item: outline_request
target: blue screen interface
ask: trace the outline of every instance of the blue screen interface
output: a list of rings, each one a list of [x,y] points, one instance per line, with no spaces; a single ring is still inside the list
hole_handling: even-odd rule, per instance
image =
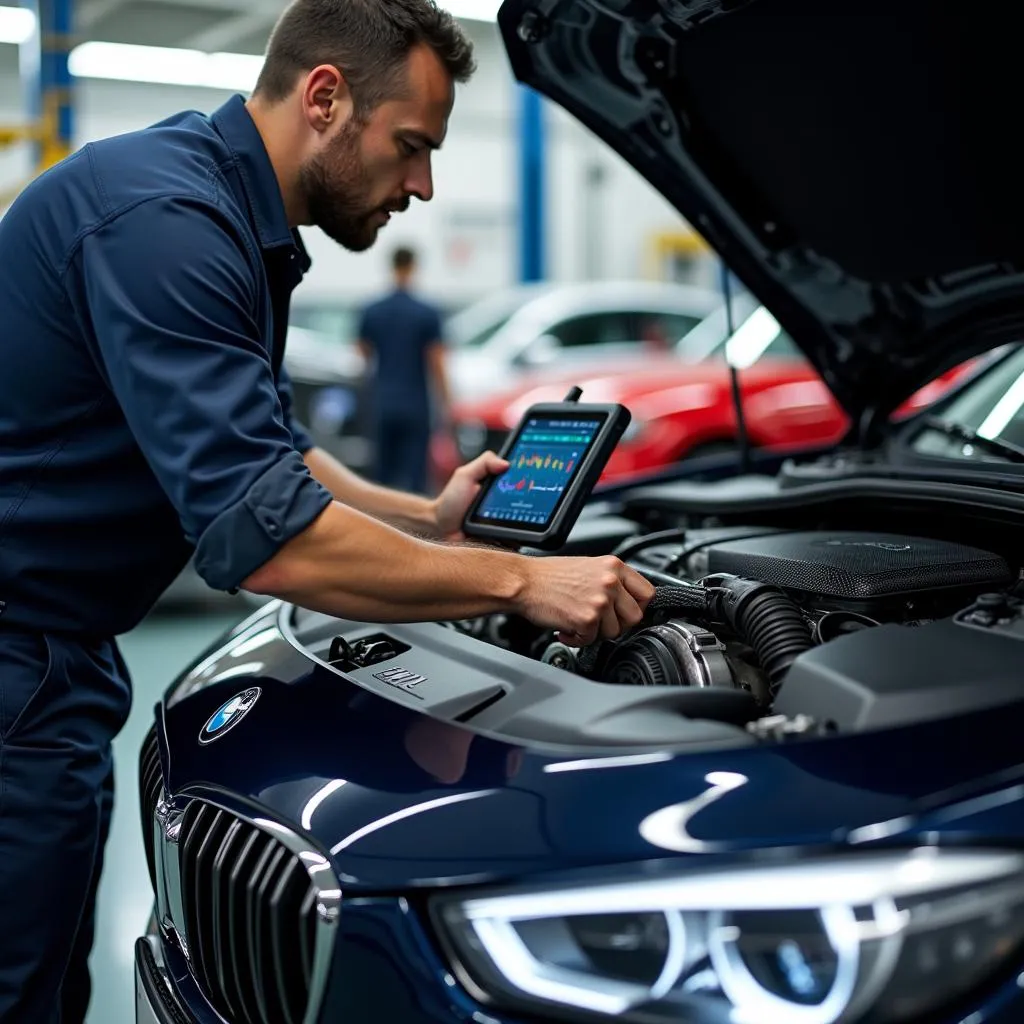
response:
[[[492,484],[475,517],[498,524],[514,523],[529,528],[543,528],[549,523],[561,499],[577,473],[581,464],[603,423],[601,419],[572,420],[536,418],[526,422],[512,450],[506,457],[511,467]]]

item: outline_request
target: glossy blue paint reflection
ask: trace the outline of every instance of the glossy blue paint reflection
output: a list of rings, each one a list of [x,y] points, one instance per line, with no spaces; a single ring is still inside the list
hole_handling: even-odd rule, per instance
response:
[[[421,911],[402,898],[355,899],[345,904],[339,943],[347,952],[338,961],[338,969],[322,1015],[325,1020],[362,1022],[383,1021],[411,1024],[481,1024],[519,1024],[521,1018],[506,1015],[477,1003],[463,990],[436,949],[422,925]]]
[[[475,735],[461,726],[435,721],[361,689],[326,669],[281,658],[279,667],[292,667],[275,679],[260,676],[261,698],[240,723],[216,742],[202,747],[195,738],[207,719],[246,682],[235,677],[165,711],[174,750],[167,781],[173,791],[208,780],[255,800],[285,821],[300,823],[334,859],[349,886],[370,891],[433,884],[436,879],[504,878],[529,870],[557,870],[564,866],[713,855],[745,850],[886,840],[885,822],[904,821],[896,832],[904,839],[918,829],[954,827],[951,821],[935,824],[940,809],[1006,785],[1007,773],[1020,772],[1019,724],[1005,709],[873,734],[808,740],[789,744],[675,756],[668,753],[568,758]],[[1001,835],[1021,835],[1019,803],[970,813]]]
[[[801,858],[813,852],[956,843],[1018,845],[1024,840],[1024,769],[1020,758],[1021,709],[1004,708],[869,734],[844,735],[685,754],[668,751],[557,751],[479,736],[461,725],[427,719],[414,708],[385,699],[304,658],[280,639],[268,641],[267,622],[253,629],[262,637],[259,676],[218,676],[240,660],[228,649],[202,667],[209,684],[189,698],[160,709],[163,761],[169,791],[200,794],[209,787],[231,791],[271,819],[301,831],[332,861],[344,894],[339,943],[322,1021],[520,1024],[474,999],[447,962],[429,922],[428,898],[440,889],[542,879],[551,884],[671,875],[697,865],[745,865],[753,858]],[[971,1024],[1006,1024],[1024,1019],[1024,999],[1014,976],[995,986],[989,1003],[971,1008]],[[197,734],[224,704],[257,683],[261,697],[217,743],[199,744]],[[786,968],[799,986],[801,965],[795,958]],[[181,975],[189,1002],[201,998]]]

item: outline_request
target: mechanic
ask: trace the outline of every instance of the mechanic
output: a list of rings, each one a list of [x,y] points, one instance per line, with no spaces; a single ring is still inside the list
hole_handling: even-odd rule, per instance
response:
[[[443,423],[450,419],[450,398],[439,310],[412,293],[412,284],[416,266],[415,252],[403,245],[392,254],[393,287],[389,294],[367,306],[361,317],[357,343],[372,371],[372,395],[376,433],[377,482],[421,495],[427,491],[429,438],[434,418]]]
[[[578,644],[615,635],[639,620],[653,588],[616,559],[535,558],[456,543],[461,520],[485,475],[505,468],[492,452],[461,469],[434,501],[365,483],[316,447],[293,417],[290,385],[282,360],[290,296],[309,263],[295,227],[314,224],[351,251],[368,249],[391,214],[432,196],[431,155],[445,137],[456,85],[472,75],[472,50],[456,23],[427,0],[296,0],[276,26],[258,84],[249,102],[236,96],[209,117],[193,112],[84,148],[31,183],[0,222],[0,729],[0,1019],[6,1024],[81,1023],[88,1001],[94,902],[112,806],[112,743],[131,705],[128,674],[113,637],[136,626],[193,554],[197,570],[212,588],[275,596],[332,614],[374,621],[413,621],[516,612]]]

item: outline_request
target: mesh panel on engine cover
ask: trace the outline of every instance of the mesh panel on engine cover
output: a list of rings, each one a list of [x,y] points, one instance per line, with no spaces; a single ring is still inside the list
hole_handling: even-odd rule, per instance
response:
[[[941,588],[993,585],[1009,582],[1012,573],[1006,562],[996,554],[950,542],[896,535],[849,532],[797,532],[720,543],[709,548],[709,572],[732,574],[785,588],[833,597],[851,599],[892,596]]]

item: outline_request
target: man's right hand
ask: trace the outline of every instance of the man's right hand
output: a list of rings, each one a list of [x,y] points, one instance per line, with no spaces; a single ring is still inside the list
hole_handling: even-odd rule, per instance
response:
[[[244,589],[335,616],[365,622],[400,622],[451,621],[498,613],[517,613],[543,628],[555,630],[564,643],[581,647],[600,639],[613,639],[640,622],[655,587],[616,557],[531,557],[504,551],[422,541],[336,501],[327,507],[306,529],[284,544],[277,554],[242,582]]]
[[[612,555],[592,558],[574,557],[530,558],[525,584],[517,602],[517,612],[538,626],[556,630],[561,641],[571,646],[582,647],[601,639],[613,639],[639,623],[656,589],[648,580]]]

